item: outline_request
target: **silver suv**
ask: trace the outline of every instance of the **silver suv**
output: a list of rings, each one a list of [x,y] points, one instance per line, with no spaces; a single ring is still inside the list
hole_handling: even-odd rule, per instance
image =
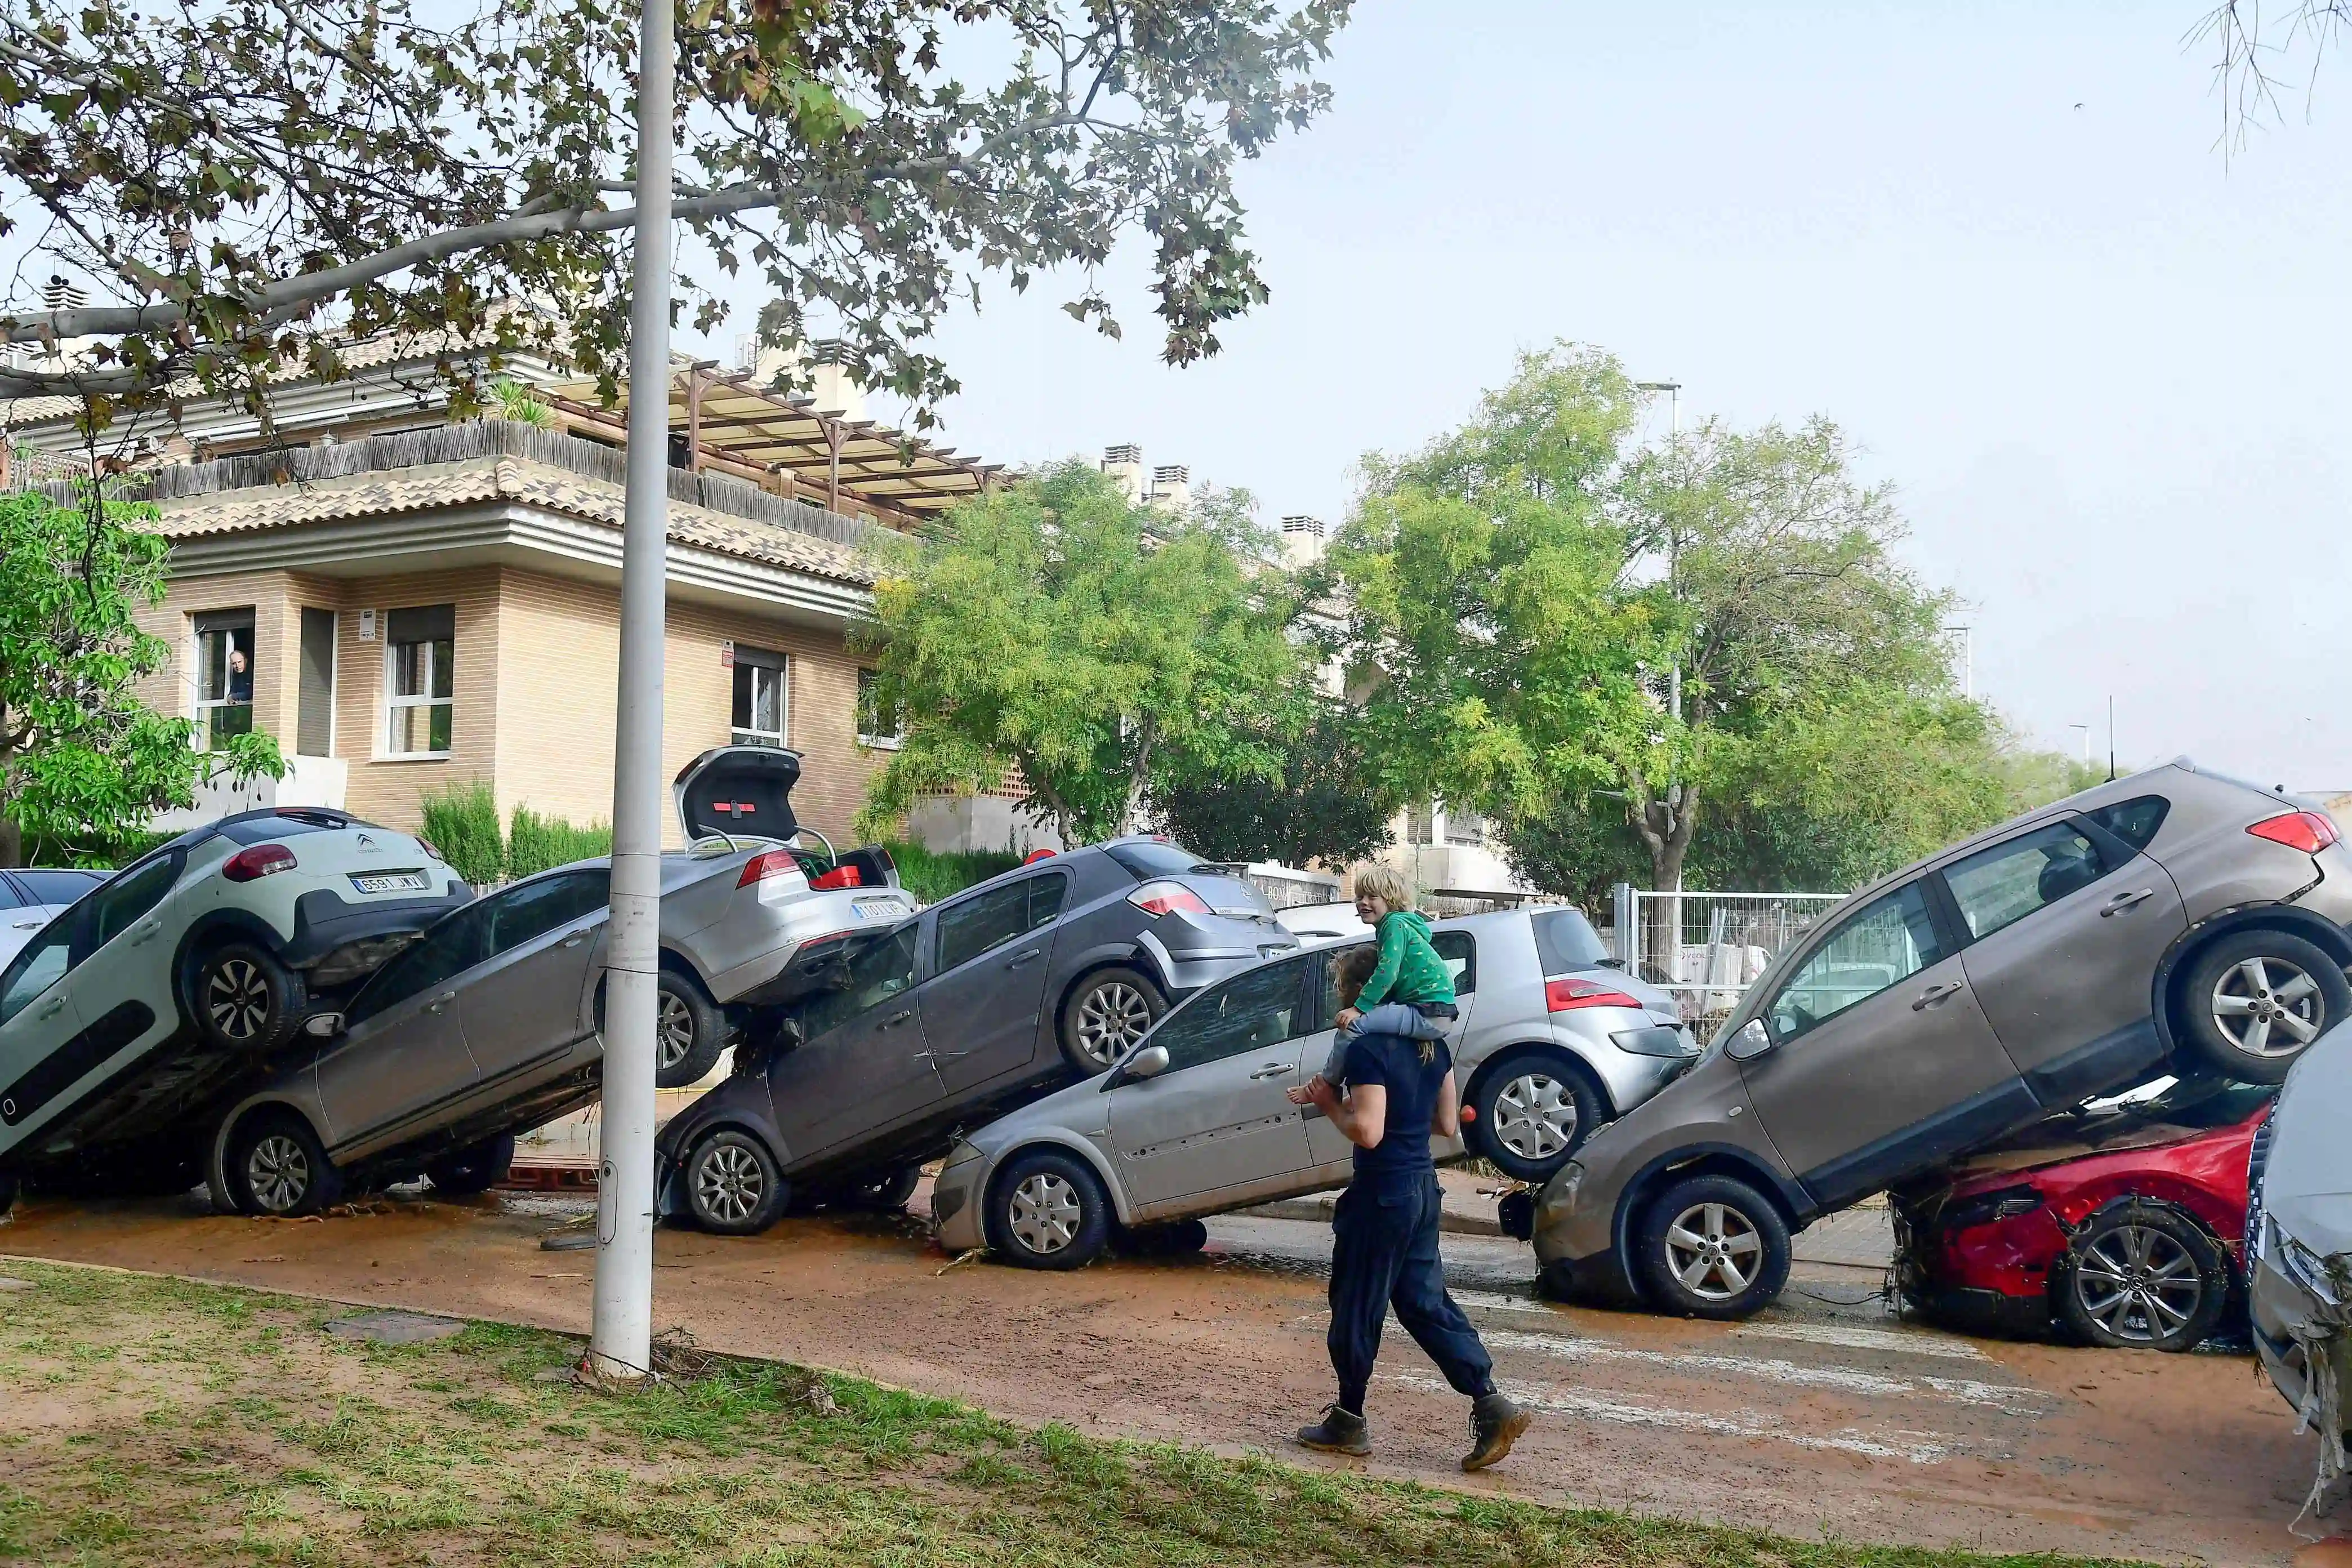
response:
[[[2174,1069],[2277,1084],[2306,1044],[2351,1011],[2352,865],[2323,812],[2179,761],[2038,809],[1895,873],[1845,901],[1750,988],[1698,1064],[1682,1081],[1594,1137],[1544,1190],[1533,1225],[1536,1253],[1551,1288],[1709,1317],[1742,1317],[1773,1298],[1786,1279],[1791,1230],[2056,1110]]]

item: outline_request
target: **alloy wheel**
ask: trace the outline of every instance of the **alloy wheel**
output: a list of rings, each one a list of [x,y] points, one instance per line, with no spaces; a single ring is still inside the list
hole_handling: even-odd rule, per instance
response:
[[[2206,1289],[2193,1258],[2177,1239],[2153,1227],[2127,1224],[2105,1233],[2084,1249],[2073,1271],[2073,1290],[2084,1314],[2119,1342],[2154,1344],[2179,1330],[2196,1316]]]
[[[1037,1172],[1020,1183],[1013,1194],[1010,1207],[1010,1231],[1033,1254],[1045,1256],[1060,1252],[1074,1241],[1083,1219],[1083,1211],[1076,1187],[1065,1178],[1050,1172]]]
[[[1098,987],[1087,995],[1077,1009],[1076,1032],[1081,1051],[1097,1066],[1109,1068],[1122,1059],[1148,1030],[1152,1021],[1149,1004],[1138,988],[1115,981]]]
[[[244,958],[231,958],[215,967],[206,986],[206,1009],[215,1026],[226,1038],[241,1040],[256,1037],[268,1016],[270,1002],[268,989],[257,965]]]
[[[246,1163],[246,1183],[257,1207],[268,1214],[285,1214],[299,1205],[309,1192],[314,1176],[309,1157],[298,1141],[285,1133],[270,1133],[257,1142]]]
[[[656,1034],[659,1065],[664,1070],[674,1067],[691,1052],[695,1043],[693,1016],[684,999],[665,992],[660,995],[656,1024]]]
[[[1527,1073],[1506,1083],[1495,1103],[1493,1134],[1496,1141],[1518,1158],[1533,1161],[1547,1160],[1566,1151],[1575,1141],[1579,1121],[1575,1100],[1565,1085],[1545,1073]]]
[[[2247,958],[2223,973],[2214,986],[2210,1005],[2216,1026],[2235,1048],[2253,1058],[2293,1055],[2322,1032],[2326,1024],[2325,999],[2315,978],[2288,960],[2260,955]]]
[[[747,1224],[765,1196],[765,1178],[756,1156],[749,1150],[734,1143],[719,1143],[708,1152],[695,1168],[695,1193],[698,1206],[710,1217],[730,1224]]]
[[[1754,1223],[1734,1207],[1719,1202],[1707,1202],[1687,1207],[1667,1230],[1664,1238],[1670,1268],[1683,1285],[1697,1297],[1707,1301],[1727,1301],[1741,1294],[1754,1283],[1764,1254],[1761,1237]]]

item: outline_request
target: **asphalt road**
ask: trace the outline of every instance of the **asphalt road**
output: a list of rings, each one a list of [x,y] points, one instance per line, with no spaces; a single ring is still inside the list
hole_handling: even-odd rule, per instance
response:
[[[1971,1340],[1891,1321],[1867,1268],[1805,1263],[1781,1302],[1745,1325],[1719,1325],[1556,1307],[1535,1300],[1528,1251],[1502,1237],[1446,1237],[1448,1279],[1488,1342],[1504,1387],[1538,1410],[1539,1422],[1506,1466],[1477,1478],[1458,1475],[1467,1410],[1401,1331],[1390,1338],[1370,1401],[1378,1472],[1553,1501],[1606,1504],[1814,1536],[2232,1563],[2284,1563],[2299,1543],[2287,1528],[2312,1475],[2312,1444],[2244,1356],[2130,1354]],[[944,1258],[915,1216],[791,1219],[761,1237],[736,1240],[665,1230],[657,1246],[656,1325],[686,1327],[707,1348],[832,1367],[971,1402],[1011,1417],[1329,1464],[1283,1441],[1330,1395],[1322,1343],[1329,1232],[1309,1222],[1234,1216],[1216,1221],[1204,1257],[1108,1262],[1066,1276]],[[541,1250],[541,1233],[587,1208],[580,1198],[497,1196],[461,1205],[399,1198],[311,1222],[215,1217],[194,1196],[143,1202],[27,1201],[0,1235],[0,1253],[82,1260],[237,1282],[332,1299],[585,1330],[593,1254]]]

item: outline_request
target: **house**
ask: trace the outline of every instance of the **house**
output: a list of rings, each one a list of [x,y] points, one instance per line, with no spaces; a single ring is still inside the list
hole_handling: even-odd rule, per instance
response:
[[[251,796],[207,800],[206,815],[265,800],[333,805],[394,826],[414,827],[428,793],[482,781],[505,814],[519,805],[578,823],[609,819],[614,747],[625,409],[605,410],[553,363],[519,355],[502,372],[532,395],[516,418],[453,420],[433,363],[446,344],[383,341],[352,345],[345,381],[280,383],[272,437],[243,411],[192,404],[177,427],[130,432],[160,458],[125,492],[154,502],[172,551],[168,596],[140,619],[176,652],[141,694],[159,709],[188,715],[206,738],[258,729],[276,737],[293,772]],[[807,825],[842,840],[893,734],[877,715],[850,631],[870,605],[874,550],[992,483],[998,470],[877,425],[839,368],[820,362],[812,396],[774,392],[773,363],[732,370],[679,358],[671,380],[664,764],[673,773],[701,750],[731,742],[793,747],[806,758],[795,805]],[[59,398],[0,407],[12,443],[62,457],[76,448],[70,405]]]

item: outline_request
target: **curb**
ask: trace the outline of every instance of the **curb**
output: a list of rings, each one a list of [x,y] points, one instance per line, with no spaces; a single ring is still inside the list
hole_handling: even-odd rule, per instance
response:
[[[1241,1209],[1238,1214],[1252,1216],[1330,1224],[1337,1198],[1328,1195],[1282,1200]],[[1505,1236],[1497,1220],[1444,1210],[1441,1215],[1439,1227],[1442,1233],[1497,1237]]]

